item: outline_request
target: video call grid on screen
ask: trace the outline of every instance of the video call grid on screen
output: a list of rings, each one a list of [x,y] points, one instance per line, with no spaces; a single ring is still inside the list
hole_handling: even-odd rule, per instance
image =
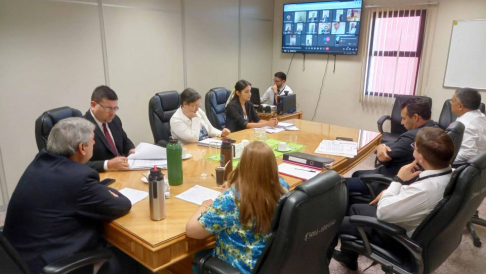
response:
[[[362,5],[362,1],[352,0],[335,1],[304,3],[284,4],[282,36],[282,52],[287,53],[314,53],[337,54],[356,55],[358,50],[358,43]]]

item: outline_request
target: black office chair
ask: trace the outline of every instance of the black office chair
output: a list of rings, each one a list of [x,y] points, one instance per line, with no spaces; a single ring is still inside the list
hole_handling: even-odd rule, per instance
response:
[[[360,195],[356,194],[352,195],[351,199],[356,203],[368,203],[373,200],[380,193],[375,193],[376,186],[380,184],[387,186],[391,184],[393,178],[378,174],[365,174],[360,177],[360,181],[365,184],[370,192],[370,195]],[[454,152],[453,156],[451,160],[451,165],[453,164],[456,157],[459,151],[461,146],[464,133],[465,127],[461,122],[453,122],[445,130],[452,140],[454,145]]]
[[[272,236],[260,257],[252,273],[298,273],[303,271],[307,273],[329,273],[328,264],[326,254],[329,244],[338,232],[341,223],[344,217],[347,206],[347,193],[344,179],[334,171],[327,171],[297,186],[294,191],[288,193],[281,198],[275,211],[272,223]],[[241,273],[226,262],[214,257],[194,257],[193,264],[199,269],[199,273],[206,273],[210,271],[214,273]]]
[[[485,197],[486,192],[482,191],[486,186],[486,153],[482,153],[463,166],[455,170],[445,191],[444,197],[434,209],[413,233],[412,237],[408,237],[404,228],[396,225],[380,221],[373,217],[361,216],[350,216],[350,222],[356,224],[361,235],[361,239],[348,235],[341,235],[341,248],[349,249],[359,253],[382,265],[382,270],[388,273],[430,273],[436,269],[445,261],[461,242],[463,229]],[[364,230],[365,227],[384,233],[393,238],[410,252],[411,256],[405,257],[398,255],[392,250],[384,249],[374,244],[370,243]]]
[[[381,142],[383,143],[392,142],[398,139],[399,136],[407,131],[403,125],[401,125],[401,107],[402,103],[411,98],[422,98],[428,100],[431,107],[432,107],[432,98],[424,96],[400,95],[396,95],[395,102],[393,106],[391,115],[385,115],[379,118],[377,122],[379,132],[382,134],[382,138]],[[383,125],[386,120],[390,120],[391,124],[391,132],[383,132]]]
[[[77,254],[71,256],[52,263],[44,267],[42,273],[47,274],[61,274],[68,273],[85,266],[98,264],[97,266],[101,267],[101,265],[111,258],[112,254],[108,249],[102,250],[90,251]],[[25,274],[29,274],[31,273],[26,263],[22,259],[14,248],[3,234],[2,230],[0,228],[0,268],[2,273],[16,274],[18,273]]]
[[[220,130],[221,130],[225,127],[225,123],[226,119],[225,110],[226,106],[225,105],[231,93],[232,92],[222,87],[218,87],[213,89],[209,90],[205,97],[205,108],[207,116],[212,126]]]
[[[76,109],[65,106],[63,107],[52,109],[45,112],[36,119],[35,124],[35,135],[37,146],[39,151],[45,148],[47,144],[47,140],[50,132],[54,125],[61,120],[66,118],[73,117],[81,117],[82,115],[80,111]]]
[[[168,142],[171,135],[170,124],[170,120],[172,116],[177,110],[180,106],[180,94],[174,90],[170,91],[161,92],[156,94],[150,99],[149,104],[149,119],[152,132],[154,139],[154,143],[161,145],[165,147]]]
[[[438,124],[441,128],[445,129],[453,122],[457,119],[457,116],[452,112],[451,107],[451,100],[449,99],[444,102],[443,107],[440,114]],[[483,113],[485,113],[485,104],[481,102],[479,110]]]
[[[446,127],[457,119],[456,115],[452,112],[451,107],[451,100],[449,99],[444,102],[444,104],[440,116],[438,124],[442,128]],[[476,214],[472,217],[470,222],[467,223],[467,228],[473,240],[473,244],[477,247],[481,247],[482,243],[480,239],[474,229],[473,224],[482,225],[480,226],[486,227],[486,220],[480,218],[477,211]],[[467,163],[465,162],[459,161],[454,161],[452,164],[453,168],[457,168]],[[481,102],[479,110],[483,113],[485,112],[485,104]],[[458,156],[456,152],[454,156]],[[462,138],[461,141],[462,143]]]

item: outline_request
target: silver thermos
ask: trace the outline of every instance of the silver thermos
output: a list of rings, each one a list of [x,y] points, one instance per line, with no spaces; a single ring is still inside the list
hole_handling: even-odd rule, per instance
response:
[[[150,216],[152,220],[157,221],[165,219],[166,215],[165,210],[165,191],[164,176],[156,166],[150,170],[149,179],[148,177],[149,183],[149,194],[150,212]]]

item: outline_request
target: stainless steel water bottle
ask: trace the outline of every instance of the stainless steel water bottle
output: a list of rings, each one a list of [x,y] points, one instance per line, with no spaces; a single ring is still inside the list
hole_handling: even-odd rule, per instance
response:
[[[150,216],[152,220],[157,221],[165,219],[166,215],[165,210],[165,189],[164,176],[158,168],[155,166],[150,170],[149,179],[149,194],[150,212]]]

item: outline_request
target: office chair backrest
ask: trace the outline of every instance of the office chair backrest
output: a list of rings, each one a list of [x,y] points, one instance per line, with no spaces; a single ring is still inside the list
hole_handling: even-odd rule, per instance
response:
[[[444,102],[439,118],[438,124],[441,128],[445,129],[453,122],[457,119],[457,116],[452,112],[451,107],[451,101],[452,100],[448,99]]]
[[[212,126],[220,130],[222,130],[225,126],[226,117],[225,112],[225,104],[231,93],[232,92],[222,87],[217,87],[209,90],[205,97],[205,108],[207,116]]]
[[[65,106],[63,107],[52,109],[45,112],[36,119],[35,124],[35,134],[37,146],[39,151],[45,148],[47,144],[47,140],[50,132],[54,125],[61,120],[66,118],[73,117],[81,117],[82,113],[79,110]]]
[[[460,122],[455,122],[451,123],[446,129],[446,131],[449,136],[452,140],[454,145],[454,152],[453,156],[451,160],[451,164],[453,163],[460,149],[462,143],[465,126]]]
[[[441,128],[445,129],[453,122],[457,119],[457,116],[452,112],[451,107],[451,100],[447,99],[444,103],[443,107],[440,114],[438,124]],[[484,103],[480,103],[480,105],[479,110],[483,113],[485,113],[485,105]]]
[[[169,137],[171,136],[170,125],[170,120],[172,116],[177,110],[180,106],[180,96],[177,91],[173,90],[174,91],[166,91],[155,94],[149,101],[149,119],[152,132],[154,138],[154,142],[157,143],[162,140],[169,141]]]
[[[420,225],[411,237],[422,246],[423,252],[425,269],[424,273],[429,273],[435,270],[445,261],[461,242],[462,233],[467,223],[480,205],[485,197],[486,179],[486,153],[481,153],[466,164],[460,167],[453,172],[451,179],[444,193],[444,197],[424,221]]]
[[[276,209],[272,223],[273,235],[259,259],[252,273],[303,273],[329,273],[328,265],[325,254],[331,241],[337,234],[347,207],[347,190],[343,178],[334,171],[328,171],[303,183],[282,197]]]
[[[8,241],[1,230],[0,232],[0,264],[1,272],[4,273],[15,274],[19,273],[26,274],[30,273],[29,268],[21,258],[17,252],[13,247]]]
[[[406,132],[407,131],[405,127],[401,124],[401,105],[406,101],[411,98],[420,98],[424,99],[428,101],[431,107],[432,107],[432,99],[429,97],[423,96],[401,95],[396,95],[396,99],[394,104],[393,107],[391,115],[391,133],[401,134]]]

